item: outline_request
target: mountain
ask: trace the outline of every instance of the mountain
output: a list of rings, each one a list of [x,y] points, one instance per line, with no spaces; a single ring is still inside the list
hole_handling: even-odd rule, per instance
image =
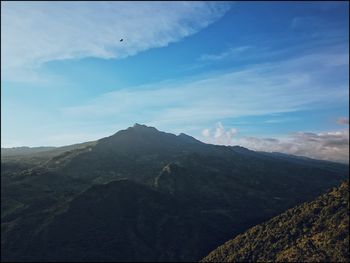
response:
[[[321,161],[309,160],[297,161],[293,158],[285,158],[253,151],[240,147],[233,147],[205,144],[185,134],[176,135],[159,131],[155,128],[136,124],[134,126],[97,141],[83,144],[56,148],[45,152],[11,156],[1,159],[1,259],[7,261],[114,261],[195,261],[202,258],[219,245],[253,226],[261,223],[303,202],[312,200],[346,178],[349,169],[347,165]]]
[[[154,261],[168,261],[174,258],[182,261],[191,257],[193,253],[198,253],[206,247],[212,237],[209,233],[213,233],[216,238],[220,237],[220,233],[216,233],[218,228],[224,228],[223,221],[228,227],[228,222],[219,218],[215,219],[194,209],[192,205],[167,194],[155,190],[127,179],[122,179],[105,184],[93,186],[79,195],[66,205],[65,211],[54,217],[51,223],[44,228],[45,235],[39,234],[23,253],[27,256],[20,260],[29,259],[43,261],[52,258],[61,261]]]
[[[244,233],[237,236],[216,249],[203,259],[202,262],[314,262],[349,262],[349,184],[346,180],[340,186],[321,196],[314,201],[305,203],[289,210],[265,223],[255,226]]]
[[[31,154],[35,153],[46,152],[54,149],[57,147],[14,147],[12,148],[1,148],[1,153],[2,157],[4,156],[8,157],[9,156],[14,156]]]
[[[93,142],[88,142],[66,146],[60,147],[21,147],[5,148],[1,148],[1,154],[2,172],[9,172],[11,173],[39,165],[48,161],[52,158],[65,152],[83,148],[90,145],[93,145],[97,142],[91,141]]]

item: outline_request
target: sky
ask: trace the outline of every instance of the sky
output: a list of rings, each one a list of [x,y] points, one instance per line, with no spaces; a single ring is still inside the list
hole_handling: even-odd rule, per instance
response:
[[[155,127],[159,130],[177,134],[185,133],[207,143],[226,145],[237,145],[260,151],[275,151],[321,159],[349,163],[349,2],[92,2],[11,2],[1,1],[1,147],[36,146],[60,146],[99,139],[138,123]]]

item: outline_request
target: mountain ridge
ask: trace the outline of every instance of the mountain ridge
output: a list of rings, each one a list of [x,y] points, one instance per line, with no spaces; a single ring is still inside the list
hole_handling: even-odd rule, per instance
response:
[[[65,260],[83,260],[85,248],[89,246],[89,260],[102,260],[107,253],[110,261],[113,257],[127,261],[138,261],[144,258],[156,261],[195,261],[204,257],[212,250],[230,238],[303,202],[312,200],[344,179],[348,172],[348,166],[320,161],[316,163],[310,161],[296,162],[289,159],[281,159],[239,147],[213,145],[195,141],[187,135],[176,135],[159,131],[154,128],[143,125],[135,125],[92,143],[83,144],[52,155],[46,153],[42,159],[33,159],[31,154],[25,159],[17,160],[2,158],[1,185],[2,201],[1,205],[2,229],[2,260],[54,260],[62,259],[60,255],[69,251],[71,257]],[[89,207],[89,198],[102,190],[116,198],[123,198],[134,211],[129,211],[126,207],[118,213],[109,212],[108,223],[118,219],[119,227],[108,224],[102,227],[103,219],[99,214],[100,208],[105,207],[104,212],[118,210],[120,206],[101,193],[98,205]],[[108,254],[100,244],[98,249],[93,249],[94,240],[90,234],[91,228],[98,242],[103,244],[107,234],[111,245]],[[74,222],[77,217],[81,223],[80,230],[72,242],[68,240],[75,228],[71,229],[70,222]],[[159,199],[173,200],[178,208],[176,214]],[[124,252],[118,249],[118,241],[121,237],[130,245]],[[77,203],[91,212],[90,216],[81,217],[82,212]],[[169,222],[174,232],[163,232],[164,222]],[[129,212],[135,214],[139,219],[132,221],[127,220]],[[164,211],[164,213],[150,213],[141,206],[149,207],[149,211]],[[62,243],[51,242],[59,234]],[[140,189],[140,194],[136,196],[132,189]],[[162,242],[156,242],[158,235],[161,235]],[[144,245],[144,238],[153,240]],[[36,245],[37,249],[29,244],[27,240]],[[120,191],[123,185],[128,191]],[[57,218],[65,218],[63,223]],[[153,225],[150,231],[147,225]],[[50,248],[45,246],[50,241]],[[79,242],[85,236],[85,241]]]
[[[123,130],[120,130],[109,136],[93,141],[78,143],[70,145],[58,146],[47,146],[31,147],[25,146],[5,148],[7,147],[1,147],[1,158],[11,158],[21,156],[21,158],[25,158],[25,155],[36,154],[41,158],[46,158],[42,155],[46,153],[51,157],[68,150],[96,144],[100,142],[110,141],[114,138],[119,136],[123,136],[130,135],[129,131],[134,135],[146,135],[145,139],[151,139],[146,136],[154,135],[153,136],[159,135],[166,136],[171,136],[167,138],[175,139],[177,136],[182,142],[192,142],[198,144],[202,144],[214,146],[219,148],[226,147],[230,147],[236,152],[249,154],[253,154],[259,153],[281,159],[295,159],[295,161],[315,161],[325,162],[348,165],[341,162],[332,161],[316,159],[304,156],[299,155],[295,155],[278,152],[273,152],[255,151],[239,145],[227,146],[211,144],[200,141],[191,136],[184,133],[181,133],[177,135],[170,133],[160,131],[154,127],[143,124],[135,123],[134,125],[127,128]]]

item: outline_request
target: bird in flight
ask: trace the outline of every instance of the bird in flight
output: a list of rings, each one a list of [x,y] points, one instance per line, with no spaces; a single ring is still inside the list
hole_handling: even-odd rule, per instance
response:
[[[120,39],[120,42],[124,41],[122,40],[124,39]]]

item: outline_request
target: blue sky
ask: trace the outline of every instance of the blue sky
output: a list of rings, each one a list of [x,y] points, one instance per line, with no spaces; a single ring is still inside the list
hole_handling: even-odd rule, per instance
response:
[[[166,3],[154,2],[1,2],[1,25],[1,137],[2,147],[54,145],[58,146],[98,139],[130,126],[137,122],[176,134],[183,132],[209,143],[245,146],[255,150],[278,151],[324,159],[348,162],[349,114],[349,15],[347,2],[215,2],[178,2]]]

